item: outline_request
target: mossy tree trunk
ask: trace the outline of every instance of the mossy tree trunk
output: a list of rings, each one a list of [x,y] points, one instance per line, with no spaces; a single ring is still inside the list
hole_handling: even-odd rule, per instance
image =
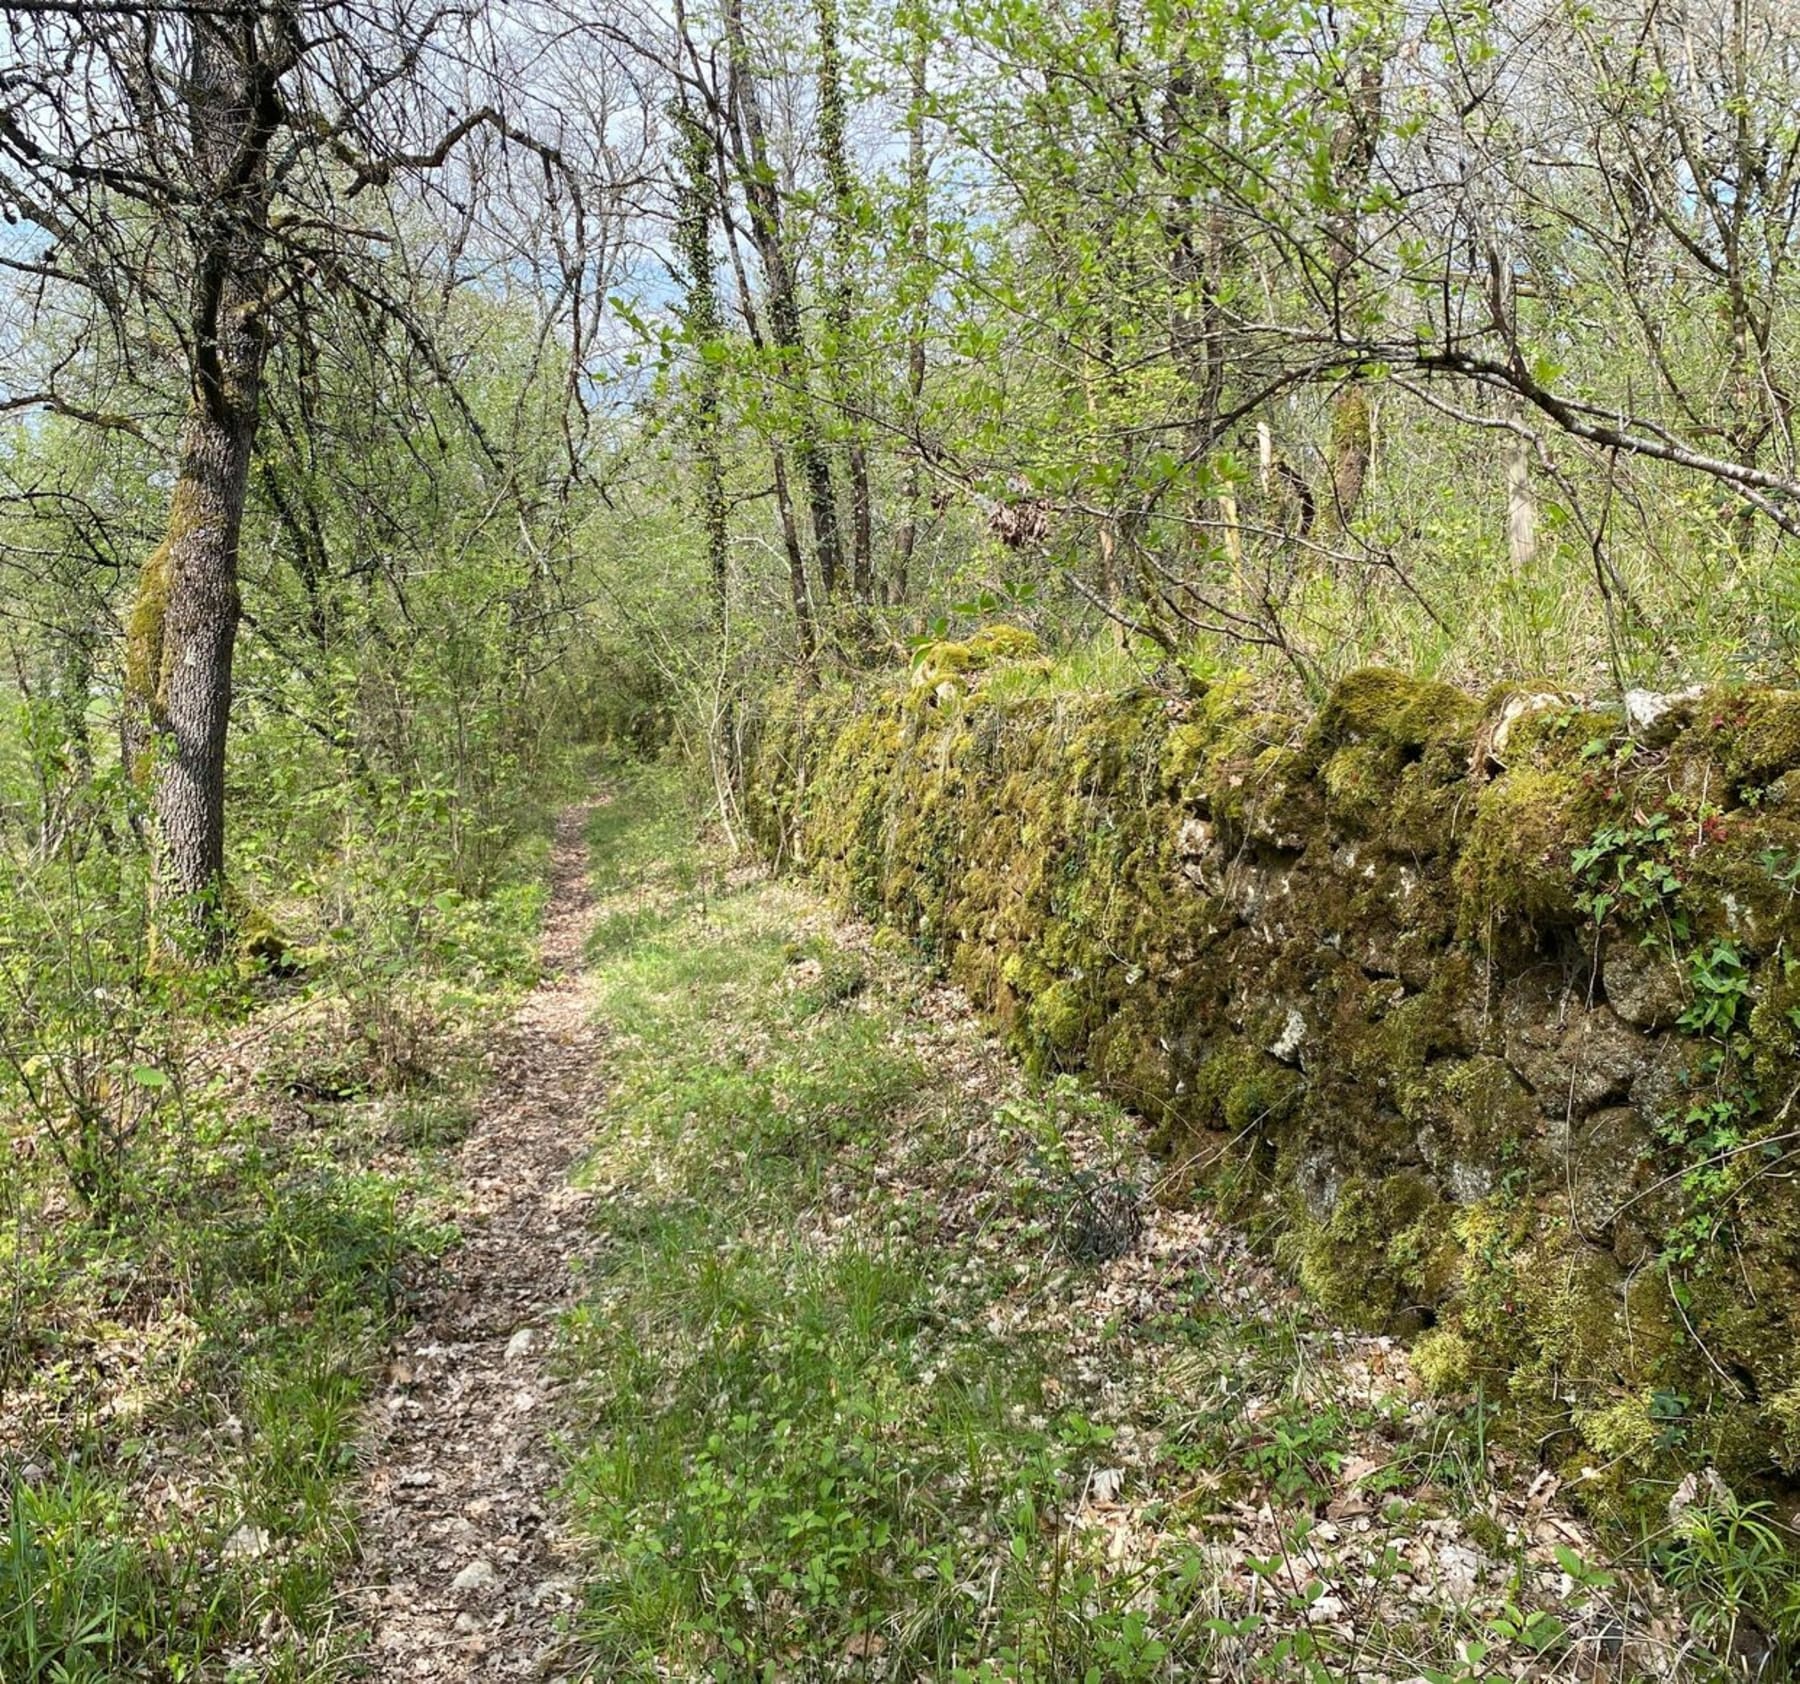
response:
[[[914,34],[908,61],[910,102],[908,110],[904,248],[908,258],[906,335],[907,357],[905,413],[910,442],[902,482],[900,523],[896,533],[894,561],[886,598],[893,604],[906,601],[918,531],[922,487],[920,425],[926,366],[926,336],[932,279],[928,269],[929,249],[930,186],[925,133],[925,106],[932,25],[928,0],[919,0],[910,15]]]
[[[135,760],[150,784],[154,896],[158,940],[179,952],[202,955],[217,951],[224,939],[225,770],[235,641],[240,614],[238,567],[240,534],[258,425],[267,336],[263,316],[270,189],[267,162],[269,144],[283,118],[277,84],[293,60],[287,52],[260,51],[256,31],[238,31],[228,19],[195,16],[185,95],[203,191],[190,227],[194,256],[191,303],[192,385],[165,540],[143,569],[128,631],[127,684]]]
[[[693,357],[691,430],[699,477],[698,509],[706,546],[715,630],[722,636],[726,630],[729,605],[729,517],[724,481],[721,427],[722,319],[715,282],[712,228],[718,210],[711,138],[684,97],[674,112],[682,172],[679,178],[675,244],[684,292],[680,313]]]
[[[853,343],[857,310],[856,286],[853,274],[858,226],[858,192],[850,170],[846,137],[846,102],[836,0],[817,0],[819,145],[830,190],[832,221],[829,262],[832,271],[827,299],[826,338],[822,364],[830,396],[839,413],[846,441],[845,455],[851,514],[851,591],[859,604],[872,600],[874,589],[871,491]]]
[[[1373,33],[1353,43],[1351,59],[1340,84],[1343,108],[1330,148],[1334,208],[1326,223],[1331,275],[1331,308],[1341,330],[1361,331],[1361,318],[1368,304],[1362,253],[1362,203],[1368,192],[1383,118],[1386,61],[1383,42]],[[1349,528],[1360,501],[1371,458],[1373,436],[1368,400],[1354,379],[1345,381],[1333,399],[1330,428],[1330,504],[1324,513],[1327,531]]]

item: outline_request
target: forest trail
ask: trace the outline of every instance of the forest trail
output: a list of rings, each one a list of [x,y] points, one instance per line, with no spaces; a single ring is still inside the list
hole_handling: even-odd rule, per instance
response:
[[[557,1319],[573,1297],[571,1265],[583,1248],[585,1196],[569,1180],[599,1098],[601,1032],[594,1021],[582,966],[583,945],[593,918],[583,834],[592,809],[577,805],[559,818],[552,860],[552,891],[541,938],[542,980],[516,1011],[490,1050],[487,1094],[455,1165],[461,1191],[454,1217],[463,1237],[424,1291],[415,1322],[395,1340],[383,1383],[369,1411],[362,1511],[361,1580],[351,1589],[351,1617],[371,1633],[369,1677],[378,1680],[505,1680],[557,1676],[558,1620],[574,1605],[576,1590],[549,1514],[559,1465],[549,1440],[555,1382],[547,1362]]]
[[[1333,1328],[1215,1215],[1158,1191],[1166,1171],[1145,1153],[1143,1124],[1066,1082],[1028,1080],[952,989],[895,941],[836,918],[810,889],[697,851],[674,787],[648,775],[559,821],[540,981],[495,1039],[486,1098],[454,1167],[461,1243],[428,1281],[368,1415],[359,1575],[344,1614],[368,1639],[366,1678],[401,1681],[741,1678],[1335,1681],[1641,1680],[1681,1678],[1682,1632],[1565,1505],[1551,1476],[1485,1442],[1483,1416],[1425,1397],[1396,1341]]]
[[[1536,1459],[1492,1444],[1480,1402],[1431,1397],[1398,1341],[1336,1327],[1148,1150],[1145,1124],[1070,1079],[1028,1077],[955,989],[894,934],[843,921],[805,881],[735,864],[701,843],[672,776],[626,778],[589,824],[594,902],[586,978],[568,993],[607,1025],[607,1083],[578,1179],[589,1189],[580,1295],[560,1324],[561,1521],[580,1561],[581,1651],[546,1668],[572,1677],[1164,1684],[1182,1678],[1392,1684],[1683,1679],[1686,1636],[1663,1597],[1618,1563]],[[530,1586],[549,1582],[548,1610],[563,1604],[555,1555],[532,1534],[488,1603],[463,1607],[443,1587],[461,1562],[504,1545],[475,1527],[424,1548],[416,1603],[450,1625],[439,1673],[382,1675],[461,1677],[455,1617],[487,1648],[481,1677],[514,1677],[544,1628]],[[401,1647],[445,1629],[421,1617],[388,1628]],[[489,1360],[533,1308],[493,1327]],[[546,1270],[573,1238],[546,1239]]]

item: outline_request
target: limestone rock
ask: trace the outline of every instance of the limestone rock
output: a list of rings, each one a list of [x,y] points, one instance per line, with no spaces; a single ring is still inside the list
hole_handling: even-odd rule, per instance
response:
[[[1661,693],[1640,689],[1626,690],[1623,699],[1627,722],[1634,735],[1651,747],[1665,746],[1691,722],[1695,703],[1705,694],[1704,687],[1695,685],[1676,692]]]
[[[1686,1110],[1692,1099],[1701,1050],[1692,1043],[1673,1037],[1664,1037],[1654,1041],[1648,1055],[1634,1076],[1629,1091],[1629,1100],[1635,1111],[1651,1125],[1671,1118]]]
[[[483,1557],[477,1557],[466,1565],[452,1580],[452,1592],[465,1595],[480,1594],[493,1588],[498,1583],[498,1574],[492,1563]]]
[[[1521,1011],[1509,1017],[1505,1061],[1534,1090],[1540,1110],[1548,1116],[1582,1116],[1610,1102],[1626,1098],[1648,1055],[1647,1041],[1606,1006],[1572,1009],[1562,1021]]]
[[[1634,1196],[1646,1182],[1654,1146],[1653,1139],[1634,1108],[1608,1107],[1589,1116],[1570,1133],[1564,1164],[1564,1195],[1572,1222],[1585,1237],[1598,1240],[1612,1234],[1616,1220],[1635,1209]]]
[[[1602,958],[1602,980],[1608,1004],[1621,1020],[1639,1030],[1652,1031],[1671,1026],[1686,1006],[1684,981],[1666,948],[1659,944],[1645,945],[1626,938],[1609,941]]]

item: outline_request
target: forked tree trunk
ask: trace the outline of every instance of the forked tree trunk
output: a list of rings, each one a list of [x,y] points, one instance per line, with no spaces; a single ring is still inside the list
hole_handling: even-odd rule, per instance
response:
[[[813,409],[808,349],[803,337],[793,267],[783,227],[780,188],[771,162],[740,0],[727,0],[724,13],[731,94],[730,107],[739,127],[732,133],[734,158],[749,215],[751,236],[764,271],[769,334],[794,416],[792,452],[803,482],[812,523],[821,594],[826,603],[835,595],[842,570],[842,550],[832,473]]]

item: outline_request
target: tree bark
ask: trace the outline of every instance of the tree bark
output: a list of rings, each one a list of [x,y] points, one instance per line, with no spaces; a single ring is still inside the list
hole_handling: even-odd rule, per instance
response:
[[[873,597],[872,498],[862,422],[856,408],[857,382],[852,374],[851,343],[856,300],[852,269],[856,230],[856,194],[847,156],[846,113],[836,0],[816,0],[819,41],[819,145],[832,199],[831,280],[827,303],[827,343],[823,360],[830,396],[837,407],[847,436],[846,461],[851,513],[851,591],[856,601],[867,604]]]
[[[802,667],[810,672],[817,652],[817,637],[809,596],[804,553],[801,546],[789,479],[786,455],[779,437],[771,431],[769,439],[774,492],[788,567],[790,593]],[[728,205],[724,137],[716,134],[712,137],[720,192],[716,202],[745,326],[753,348],[761,355],[767,345],[752,296],[735,222]],[[772,407],[774,398],[765,361],[761,366],[764,400]]]
[[[929,174],[925,135],[925,104],[931,35],[928,0],[918,0],[913,48],[909,65],[911,100],[907,116],[906,219],[905,245],[911,271],[906,282],[910,293],[907,326],[906,420],[912,437],[903,478],[901,522],[896,534],[894,568],[887,595],[894,605],[906,601],[917,540],[922,483],[919,433],[926,368],[927,313],[932,286],[929,270]]]
[[[270,193],[266,153],[282,116],[276,85],[293,58],[286,44],[261,42],[255,24],[195,14],[186,97],[201,199],[193,221],[192,386],[164,543],[144,566],[128,631],[127,702],[138,714],[134,757],[151,790],[154,911],[158,941],[190,955],[214,954],[224,941],[225,777],[234,647],[240,614],[238,583],[239,540],[259,419],[267,336],[261,313]]]
[[[1361,235],[1361,205],[1368,188],[1383,116],[1385,63],[1378,40],[1361,41],[1343,87],[1347,107],[1331,142],[1332,188],[1337,202],[1326,226],[1332,273],[1331,308],[1339,323],[1359,315],[1363,306]],[[1357,510],[1370,462],[1372,439],[1368,401],[1354,379],[1346,379],[1333,399],[1330,429],[1330,472],[1332,499],[1324,523],[1328,531],[1348,529]]]
[[[835,494],[829,460],[819,437],[793,270],[782,226],[780,192],[770,160],[740,0],[727,0],[725,11],[732,110],[735,116],[734,157],[749,213],[751,236],[764,272],[769,335],[796,418],[792,450],[806,488],[822,595],[827,602],[834,596],[842,568],[842,550]]]
[[[1510,565],[1515,579],[1526,579],[1534,572],[1537,555],[1535,504],[1530,481],[1528,446],[1523,438],[1509,435],[1504,446],[1504,466],[1507,500],[1507,534]]]
[[[712,169],[713,143],[684,98],[676,113],[682,175],[679,186],[675,245],[683,273],[685,297],[681,312],[693,356],[692,395],[692,435],[699,468],[699,513],[706,546],[715,632],[725,634],[729,605],[729,522],[724,483],[720,392],[721,314],[716,291],[711,233],[718,206]]]

